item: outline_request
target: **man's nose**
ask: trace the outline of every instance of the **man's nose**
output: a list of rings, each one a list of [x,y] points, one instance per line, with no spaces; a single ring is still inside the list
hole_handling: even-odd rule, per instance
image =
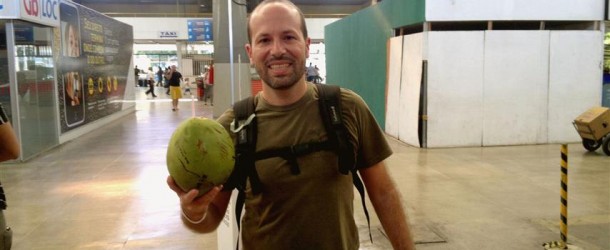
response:
[[[279,56],[283,55],[286,51],[285,45],[283,44],[281,40],[277,40],[273,42],[271,50],[271,54],[275,56]]]

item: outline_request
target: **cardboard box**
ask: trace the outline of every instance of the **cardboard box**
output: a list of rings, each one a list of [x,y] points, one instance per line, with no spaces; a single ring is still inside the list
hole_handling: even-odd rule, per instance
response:
[[[573,123],[577,131],[583,139],[589,139],[597,141],[601,139],[606,135],[610,133],[610,109],[605,107],[593,107],[588,110],[580,115],[575,119]]]

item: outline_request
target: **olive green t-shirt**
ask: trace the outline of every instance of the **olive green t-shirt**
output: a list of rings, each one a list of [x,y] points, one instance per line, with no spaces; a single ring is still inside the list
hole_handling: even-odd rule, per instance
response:
[[[353,204],[354,194],[352,176],[339,173],[336,153],[329,151],[318,151],[299,157],[297,161],[301,172],[298,176],[291,174],[289,162],[279,157],[270,158],[257,161],[255,165],[264,190],[259,194],[253,195],[248,182],[246,190],[245,212],[242,222],[242,240],[244,249],[305,249],[354,250],[359,248],[358,232],[353,215]],[[326,140],[327,134],[319,112],[317,90],[313,84],[308,84],[308,91],[299,101],[288,106],[272,106],[263,99],[260,94],[255,97],[258,130],[256,147],[258,151]],[[346,89],[341,89],[342,114],[357,156],[357,169],[366,168],[378,163],[391,155],[391,150],[382,132],[364,101],[355,93]],[[227,129],[234,118],[233,111],[229,110],[218,119]]]

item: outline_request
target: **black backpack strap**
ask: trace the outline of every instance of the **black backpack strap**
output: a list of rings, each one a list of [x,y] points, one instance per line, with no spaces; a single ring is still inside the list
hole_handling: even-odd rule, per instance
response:
[[[353,169],[355,169],[355,156],[352,145],[349,143],[347,130],[344,125],[341,111],[340,90],[340,86],[321,84],[316,84],[319,95],[319,103],[320,113],[330,141],[335,145],[335,148],[338,155],[339,165],[339,172],[346,175]]]
[[[335,149],[338,155],[339,167],[339,172],[343,174],[352,174],[353,183],[360,195],[364,212],[366,217],[369,230],[369,238],[372,243],[372,236],[370,228],[370,219],[365,200],[365,187],[357,172],[355,164],[355,155],[352,144],[349,143],[348,137],[348,133],[343,121],[341,105],[340,86],[321,84],[316,84],[319,95],[319,102],[320,112],[330,141],[335,145]]]
[[[352,171],[351,169],[353,184],[359,192],[363,209],[364,212],[367,220],[368,230],[369,228],[369,236],[371,243],[373,242],[372,237],[370,225],[370,219],[368,211],[366,204],[365,195],[365,188],[363,183],[358,174],[356,169],[353,169]]]
[[[234,104],[233,108],[235,120],[231,123],[231,131],[236,134],[236,140],[235,144],[236,158],[235,167],[227,183],[227,189],[235,188],[245,190],[247,180],[249,179],[253,192],[256,194],[262,192],[262,185],[255,168],[255,155],[257,136],[257,121],[255,111],[254,97],[249,97]]]
[[[235,207],[235,212],[238,231],[240,231],[241,215],[245,201],[245,191],[248,179],[254,194],[262,192],[262,185],[255,168],[255,155],[257,135],[257,123],[256,119],[254,97],[249,97],[235,103],[233,107],[234,115],[234,120],[231,124],[231,132],[236,133],[235,150],[236,160],[234,169],[228,180],[225,184],[224,190],[231,190],[235,187],[238,191],[238,195]],[[239,239],[236,245],[239,249]]]

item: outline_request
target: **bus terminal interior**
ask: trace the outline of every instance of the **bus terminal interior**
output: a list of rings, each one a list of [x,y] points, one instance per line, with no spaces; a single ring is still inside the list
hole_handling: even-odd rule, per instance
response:
[[[312,43],[306,64],[317,65],[323,84],[336,84],[354,91],[365,100],[394,152],[385,162],[400,195],[417,249],[443,250],[514,249],[558,249],[565,241],[567,249],[610,250],[610,132],[593,140],[584,138],[575,121],[595,108],[604,129],[610,117],[610,8],[607,0],[583,0],[576,5],[567,0],[539,0],[535,3],[519,0],[501,0],[495,5],[483,0],[442,2],[431,0],[293,0],[303,11]],[[237,100],[260,92],[262,83],[243,49],[247,41],[245,25],[220,26],[228,21],[244,22],[259,0],[192,0],[60,0],[55,8],[44,11],[60,14],[57,19],[27,16],[28,1],[0,2],[0,103],[5,107],[23,151],[18,159],[0,163],[0,178],[8,206],[3,212],[12,233],[12,249],[223,249],[235,249],[237,234],[219,230],[208,234],[194,233],[182,224],[179,199],[167,184],[166,153],[171,136],[178,124],[194,116],[215,119]],[[370,229],[359,196],[355,195],[353,208],[362,250],[393,249],[367,196]],[[179,101],[179,109],[172,112],[172,101],[162,83],[153,85],[156,98],[145,92],[150,88],[142,83],[149,70],[155,71],[175,64],[192,85]],[[214,101],[204,103],[201,83],[204,72],[213,65],[215,70]],[[71,47],[70,39],[78,39],[77,46]]]

